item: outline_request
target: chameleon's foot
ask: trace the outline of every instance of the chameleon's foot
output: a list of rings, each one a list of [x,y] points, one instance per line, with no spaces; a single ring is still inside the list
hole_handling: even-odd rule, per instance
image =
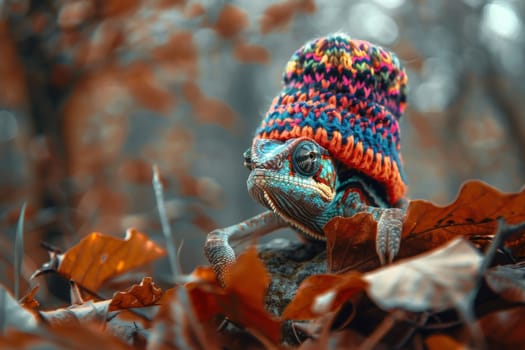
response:
[[[213,269],[220,284],[224,287],[225,285],[225,276],[227,275],[229,268],[235,263],[235,254],[228,242],[227,237],[222,230],[214,230],[208,234],[205,245],[205,254]]]
[[[387,208],[382,210],[382,213],[379,219],[377,227],[376,246],[376,250],[382,266],[387,262],[391,263],[399,251],[401,240],[404,211],[402,209],[394,208]]]
[[[251,237],[261,236],[287,225],[285,221],[280,218],[277,214],[271,211],[267,211],[242,222],[225,228],[214,230],[207,235],[205,246],[205,254],[216,274],[218,280],[222,286],[226,286],[225,281],[230,269],[236,260],[235,253],[230,244],[230,240],[241,240]]]

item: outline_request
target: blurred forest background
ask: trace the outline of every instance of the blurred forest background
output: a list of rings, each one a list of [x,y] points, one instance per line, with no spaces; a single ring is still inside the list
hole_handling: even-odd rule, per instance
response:
[[[135,227],[162,242],[151,179],[151,164],[158,164],[165,188],[165,199],[177,245],[184,241],[180,256],[185,272],[205,262],[202,250],[205,234],[212,229],[233,224],[264,210],[248,196],[245,183],[247,172],[242,163],[242,152],[249,146],[253,132],[280,87],[281,72],[292,53],[307,40],[339,30],[387,47],[396,52],[409,72],[409,108],[402,120],[402,150],[412,198],[424,198],[443,205],[454,198],[463,180],[477,177],[504,191],[519,191],[525,180],[525,2],[521,0],[286,0],[275,1],[159,0],[0,0],[0,282],[11,287],[14,237],[20,207],[26,201],[24,277],[48,259],[46,251],[39,246],[43,240],[66,250],[90,232],[97,231],[121,237],[127,227]]]

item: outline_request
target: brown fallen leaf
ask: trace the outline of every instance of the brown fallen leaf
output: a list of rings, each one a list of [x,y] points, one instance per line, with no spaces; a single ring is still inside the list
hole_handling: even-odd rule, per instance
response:
[[[27,309],[34,309],[39,308],[40,304],[35,298],[35,296],[39,288],[39,285],[35,285],[29,292],[29,293],[22,297],[19,302],[21,306]]]
[[[227,275],[225,280],[226,288],[220,287],[215,278],[211,280],[210,270],[202,269],[198,272],[203,278],[187,283],[186,287],[191,298],[194,310],[198,318],[204,322],[208,321],[218,314],[227,316],[229,320],[254,331],[270,340],[275,344],[279,343],[281,322],[265,310],[264,301],[267,288],[270,282],[270,278],[263,264],[259,259],[256,248],[252,246],[240,256]]]
[[[226,38],[230,38],[236,35],[246,28],[248,24],[248,18],[247,13],[236,6],[226,3],[222,8],[220,12],[213,28],[219,35]]]
[[[313,14],[316,10],[315,0],[285,0],[268,6],[264,11],[260,21],[260,32],[264,35],[274,31],[285,31],[288,27],[297,12]]]
[[[523,349],[525,342],[525,306],[520,306],[505,310],[493,312],[482,317],[477,322],[479,327],[482,331],[489,349]]]
[[[148,344],[148,348],[164,350],[178,349],[182,350],[187,349],[217,350],[221,348],[217,337],[216,326],[213,322],[204,322],[201,320],[197,320],[195,316],[199,316],[194,308],[198,301],[193,302],[188,297],[190,296],[182,286],[166,290],[161,300],[159,310],[155,317],[150,333]]]
[[[336,273],[345,271],[354,270],[363,272],[368,271],[380,266],[380,262],[375,251],[375,240],[377,228],[377,223],[369,213],[359,213],[350,218],[337,217],[329,221],[324,228],[325,235],[327,239],[327,257],[328,271]]]
[[[525,301],[525,265],[521,264],[514,264],[516,265],[497,266],[488,270],[485,274],[485,280],[487,284],[494,292],[507,301],[513,302],[524,303]]]
[[[503,217],[508,224],[515,224],[525,221],[525,189],[519,193],[506,194],[480,181],[474,180],[464,184],[460,191],[456,200],[447,206],[440,207],[423,200],[414,200],[409,203],[403,222],[403,229],[400,249],[395,259],[410,257],[433,249],[457,237],[465,237],[482,248],[489,244],[496,230],[497,219]],[[377,224],[370,213],[360,213],[348,218],[337,217],[328,222],[324,229],[327,240],[328,264],[329,270],[333,272],[341,272],[354,269],[362,272],[373,270],[381,265],[375,251],[375,244]],[[514,255],[519,257],[525,255],[525,234],[513,235],[505,244],[510,248]]]
[[[435,334],[431,335],[425,339],[425,343],[427,346],[428,350],[440,350],[444,349],[451,350],[467,350],[470,348],[465,345],[460,343],[456,340],[446,335],[442,334]]]
[[[42,319],[45,320],[47,324],[58,327],[76,324],[91,322],[96,322],[101,323],[105,322],[108,312],[109,305],[112,300],[104,300],[96,302],[88,301],[82,304],[72,306],[65,308],[59,308],[47,311],[42,311],[39,313]]]
[[[367,290],[369,297],[380,307],[385,310],[389,310],[399,308],[413,312],[434,311],[439,311],[458,306],[466,306],[468,297],[477,283],[477,275],[483,256],[468,242],[462,238],[457,238],[444,246],[419,256],[410,258],[363,275],[363,279],[369,283]]]
[[[496,230],[498,217],[504,218],[507,224],[517,224],[525,221],[525,189],[518,193],[503,193],[481,181],[475,180],[464,183],[455,201],[444,207],[437,206],[427,201],[419,200],[411,201],[408,206],[403,226],[402,242],[398,257],[410,256],[433,248],[446,242],[458,236],[463,236],[475,241],[481,240],[485,237],[487,243]]]
[[[3,76],[0,80],[0,103],[6,107],[19,107],[27,103],[28,93],[27,81],[25,77],[24,66],[19,56],[19,53],[16,48],[16,44],[11,33],[7,18],[0,19],[0,76]]]
[[[52,255],[50,262],[46,263],[33,274],[32,278],[50,270],[55,271],[64,277],[73,281],[84,288],[95,293],[105,281],[164,256],[166,252],[144,234],[132,229],[127,229],[125,240],[95,232],[87,236],[65,253]]]
[[[150,306],[156,304],[161,298],[163,294],[161,288],[156,285],[151,277],[144,277],[139,285],[134,285],[124,292],[118,292],[114,294],[109,306],[109,312],[117,310],[130,308]]]
[[[270,62],[270,57],[271,55],[268,49],[262,46],[253,44],[249,44],[242,40],[238,40],[235,44],[233,50],[233,54],[236,59],[243,63],[255,63],[266,64]]]
[[[233,126],[233,122],[237,119],[237,115],[233,109],[227,104],[225,102],[213,97],[206,96],[197,85],[192,81],[187,81],[183,84],[182,91],[184,96],[191,106],[197,120],[202,123],[216,123],[226,128],[230,128]]]
[[[320,275],[312,275],[302,282],[298,289],[294,298],[288,305],[283,312],[282,319],[304,320],[315,319],[326,313],[336,311],[345,303],[349,301],[352,297],[366,288],[367,284],[362,278],[360,273],[354,271],[345,274],[337,275],[324,274]]]
[[[149,109],[163,113],[167,113],[176,105],[175,94],[156,77],[153,67],[144,63],[136,63],[130,65],[121,71],[121,81],[128,90],[133,98],[143,107]]]

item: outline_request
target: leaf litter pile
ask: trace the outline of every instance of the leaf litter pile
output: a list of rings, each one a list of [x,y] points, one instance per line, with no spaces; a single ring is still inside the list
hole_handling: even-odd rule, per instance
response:
[[[411,201],[404,218],[401,247],[394,264],[381,267],[375,251],[375,232],[377,224],[369,214],[362,213],[350,218],[335,218],[327,224],[326,262],[328,273],[310,275],[302,281],[293,298],[280,315],[270,314],[265,305],[271,277],[253,245],[240,255],[229,276],[226,288],[219,285],[210,267],[198,267],[190,274],[179,274],[174,249],[162,247],[143,233],[130,228],[123,239],[93,232],[63,253],[49,247],[51,260],[33,273],[32,281],[38,281],[40,275],[53,272],[70,281],[71,306],[43,311],[35,297],[37,284],[19,299],[19,286],[0,286],[0,347],[16,349],[48,348],[75,349],[237,349],[245,348],[354,349],[458,349],[525,348],[525,235],[525,190],[515,194],[504,194],[480,181],[470,181],[463,186],[454,202],[443,208],[422,200]],[[109,281],[161,258],[170,258],[174,283],[163,289],[144,273],[142,280],[118,282],[129,287],[115,290],[111,298],[99,295],[100,288]],[[23,209],[18,227],[16,247],[23,250]],[[156,188],[157,199],[162,203],[161,189]],[[14,264],[16,272],[21,257],[19,252]],[[162,205],[158,205],[162,220]]]

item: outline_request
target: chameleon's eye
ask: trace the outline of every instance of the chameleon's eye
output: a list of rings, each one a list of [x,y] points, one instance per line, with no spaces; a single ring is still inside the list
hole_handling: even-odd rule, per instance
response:
[[[243,154],[244,162],[244,166],[250,170],[252,170],[252,163],[251,154],[251,150],[249,147]]]
[[[320,167],[321,155],[321,151],[318,145],[311,141],[303,141],[297,145],[293,153],[292,157],[294,170],[299,173],[306,176],[312,176],[318,171]]]

